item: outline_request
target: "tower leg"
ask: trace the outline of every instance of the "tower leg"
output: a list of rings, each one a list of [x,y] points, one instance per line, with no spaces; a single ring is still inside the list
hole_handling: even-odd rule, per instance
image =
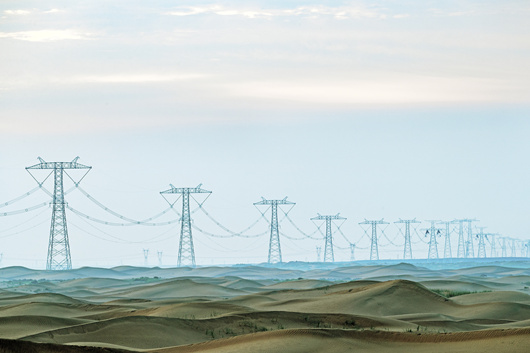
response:
[[[331,219],[327,218],[326,219],[326,230],[325,247],[324,258],[324,262],[334,262],[333,243],[331,227]]]
[[[268,259],[268,263],[281,263],[282,261],[281,249],[280,244],[278,223],[277,210],[277,203],[273,203],[271,209],[272,209],[271,222],[271,229],[270,238]]]
[[[474,256],[473,240],[472,229],[472,225],[470,221],[468,221],[468,236],[466,244],[466,250],[465,257],[468,258],[473,258]]]
[[[179,250],[177,264],[178,267],[185,266],[190,266],[195,267],[196,263],[195,262],[194,248],[192,235],[191,224],[191,220],[189,204],[189,192],[182,193],[183,202],[181,226],[181,232],[179,244]]]
[[[451,250],[450,233],[450,226],[449,222],[446,223],[445,238],[444,257],[445,258],[451,258],[452,256]]]
[[[372,223],[372,230],[371,247],[370,260],[379,260],[378,252],[377,233],[377,225],[376,223]]]
[[[463,223],[461,220],[459,223],[459,235],[458,250],[457,257],[460,258],[464,258],[465,256],[465,246],[463,230]]]
[[[54,170],[54,190],[53,199],[52,218],[50,230],[50,234],[46,270],[69,270],[72,268],[70,251],[66,218],[63,181],[63,168],[56,167]]]
[[[412,259],[412,252],[410,234],[410,222],[406,221],[405,224],[405,240],[404,253],[403,258],[406,259]]]

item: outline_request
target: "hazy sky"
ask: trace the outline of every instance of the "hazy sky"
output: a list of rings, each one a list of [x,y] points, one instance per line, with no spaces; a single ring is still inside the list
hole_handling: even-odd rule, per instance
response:
[[[110,1],[2,1],[0,5],[0,164],[0,204],[22,194],[37,184],[23,168],[36,163],[38,155],[49,161],[68,161],[80,155],[80,162],[94,167],[81,186],[107,206],[132,218],[146,218],[167,207],[159,192],[170,186],[197,186],[214,191],[204,207],[224,225],[238,231],[261,216],[252,203],[264,198],[288,198],[297,203],[290,215],[303,231],[314,232],[313,215],[339,213],[348,219],[342,228],[347,237],[361,248],[369,245],[359,224],[364,218],[394,221],[400,218],[436,219],[477,218],[487,231],[528,240],[530,123],[530,10],[529,1],[328,1],[325,5],[304,1],[179,1]],[[178,246],[178,227],[111,227],[87,222],[68,212],[73,266],[96,265],[143,264],[142,248],[150,248],[150,265],[157,265],[156,251],[163,251],[163,265],[175,265]],[[51,210],[43,209],[27,215],[0,217],[0,251],[4,256],[2,265],[45,266]],[[198,264],[266,261],[268,238],[219,240],[194,232]],[[283,260],[315,260],[316,241],[282,239]],[[78,191],[66,196],[71,207],[109,221],[117,220],[101,212]],[[44,193],[38,193],[0,211],[5,212],[35,205],[48,199]],[[226,234],[197,212],[195,224],[213,233]],[[403,249],[389,245],[380,247],[381,257],[398,258]],[[414,256],[427,257],[426,245],[416,238],[413,247]],[[394,224],[385,230],[391,240],[403,243]],[[293,238],[302,236],[285,221],[282,230]],[[349,251],[336,248],[337,260],[348,260]],[[263,222],[248,233],[260,233],[267,228]],[[338,246],[347,247],[347,242],[336,233]],[[359,248],[357,258],[367,259],[368,252]]]

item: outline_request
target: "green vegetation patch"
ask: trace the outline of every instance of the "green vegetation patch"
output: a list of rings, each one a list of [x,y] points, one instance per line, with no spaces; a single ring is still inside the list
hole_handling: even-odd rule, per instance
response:
[[[480,291],[462,291],[443,289],[431,289],[431,291],[440,295],[444,297],[449,298],[463,295],[472,294],[482,293],[491,292],[490,290]]]

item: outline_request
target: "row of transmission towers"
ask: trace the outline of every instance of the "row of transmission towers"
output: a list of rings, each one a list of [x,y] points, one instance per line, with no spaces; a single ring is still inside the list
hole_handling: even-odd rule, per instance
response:
[[[92,167],[78,163],[79,156],[70,162],[47,162],[39,157],[39,163],[25,168],[41,187],[46,180],[53,174],[53,193],[48,192],[52,199],[52,211],[46,268],[48,270],[70,270],[72,266],[66,217],[67,204],[65,200],[64,184],[65,174],[78,187]],[[178,200],[182,199],[182,207],[180,217],[180,231],[177,266],[196,266],[195,253],[192,232],[192,222],[190,210],[190,199],[195,194],[212,194],[209,190],[202,189],[200,184],[196,187],[176,187],[170,184],[170,189],[159,192],[172,208]],[[443,232],[445,236],[444,258],[452,258],[450,235],[450,225],[456,225],[458,229],[458,241],[457,258],[474,258],[474,236],[471,224],[477,220],[464,218],[445,222],[430,220],[430,226],[425,232],[425,236],[429,238],[429,244],[428,259],[438,259],[438,239]],[[268,263],[282,263],[282,257],[278,213],[278,209],[286,205],[295,206],[294,202],[288,201],[286,197],[282,199],[263,199],[253,205],[258,206],[267,206],[271,209],[269,246],[268,253]],[[332,226],[333,222],[347,220],[338,214],[334,215],[325,215],[317,214],[311,221],[322,221],[321,225],[325,224],[323,262],[335,262]],[[479,232],[474,235],[478,241],[478,247],[477,258],[486,257],[486,241],[490,243],[491,251],[490,256],[497,256],[496,243],[496,234],[484,233],[484,227],[481,227]],[[367,225],[371,226],[370,247],[370,260],[379,260],[378,233],[378,227],[389,223],[382,220],[366,220],[359,225]],[[404,225],[404,238],[403,259],[412,259],[411,225],[421,223],[415,219],[400,219],[394,223]],[[508,243],[511,250],[511,256],[516,256],[516,239],[501,238],[500,244],[502,256],[507,256]],[[51,171],[45,179],[40,181],[32,174],[37,170],[47,170]],[[71,170],[85,170],[77,181],[67,172]],[[530,255],[530,242],[522,244],[521,255]],[[355,258],[356,244],[349,242],[350,258],[353,262]],[[144,258],[147,265],[149,250],[144,248]],[[320,261],[322,248],[317,246],[318,261]],[[165,197],[171,195],[177,198],[174,202]],[[445,229],[437,228],[436,224],[445,224]],[[158,252],[159,262],[161,262],[162,252]]]

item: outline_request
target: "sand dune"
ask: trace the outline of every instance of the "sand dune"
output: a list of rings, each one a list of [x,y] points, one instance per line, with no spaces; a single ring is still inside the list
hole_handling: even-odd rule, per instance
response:
[[[42,303],[52,303],[75,304],[85,304],[85,302],[65,295],[54,293],[41,293],[37,294],[27,294],[19,295],[14,297],[0,298],[0,305],[7,305],[14,304],[22,302],[29,303],[35,302]]]
[[[474,293],[463,295],[458,296],[452,299],[455,303],[463,305],[479,304],[483,303],[502,302],[507,302],[525,304],[530,304],[530,295],[523,293],[519,292],[507,291],[499,291],[493,292]]]
[[[318,288],[326,286],[333,284],[333,282],[321,280],[307,280],[301,279],[303,280],[285,281],[276,283],[263,287],[263,289],[277,290],[286,289],[311,289]]]
[[[205,341],[210,337],[204,331],[196,329],[192,320],[187,320],[140,316],[122,318],[107,320],[48,331],[24,337],[20,339],[44,343],[76,344],[80,342],[89,343],[97,346],[106,343],[126,348],[141,349],[172,346]]]
[[[84,351],[102,352],[117,349],[178,352],[267,352],[280,349],[284,352],[335,352],[340,351],[415,352],[479,352],[487,350],[502,352],[527,352],[530,324],[530,270],[521,263],[502,262],[500,266],[482,261],[480,266],[466,266],[463,261],[421,266],[400,263],[364,266],[357,264],[283,264],[276,266],[247,266],[191,268],[142,268],[123,266],[112,269],[83,268],[71,271],[47,272],[14,267],[0,270],[0,338],[16,338],[18,341],[0,341],[0,352],[27,352],[81,352],[84,348],[71,345],[102,347]],[[58,347],[39,343],[62,344]]]
[[[244,291],[206,283],[198,283],[188,279],[180,280],[180,279],[163,283],[144,286],[123,291],[111,292],[107,293],[108,296],[125,297],[147,299],[160,299],[171,298],[194,297],[232,297],[248,293]]]
[[[336,286],[341,289],[338,291],[332,286],[299,293],[294,291],[288,292],[284,291],[270,294],[270,297],[276,299],[276,302],[265,303],[257,307],[277,310],[281,308],[285,310],[290,310],[316,312],[380,315],[384,316],[429,311],[445,311],[447,306],[454,305],[446,299],[413,282],[401,280],[397,280],[358,287],[355,282],[351,282],[351,287],[347,284]],[[294,301],[295,296],[298,300]]]
[[[469,282],[471,281],[449,279],[451,280],[434,280],[424,281],[418,282],[428,288],[435,289],[451,290],[456,291],[468,291],[473,292],[486,291],[490,291],[493,289],[491,285],[486,285],[480,284],[475,281]]]
[[[70,327],[87,323],[89,320],[66,318],[62,318],[42,316],[36,316],[27,315],[23,316],[18,316],[0,317],[0,327],[2,338],[16,339],[50,330]]]
[[[488,332],[444,334],[444,335],[404,333],[369,332],[321,329],[303,330],[288,330],[241,336],[181,347],[149,351],[153,353],[230,352],[234,353],[253,352],[257,353],[274,351],[281,347],[281,352],[299,352],[316,353],[356,351],[367,352],[466,352],[475,351],[484,352],[488,351],[503,352],[524,352],[530,342],[530,330],[526,329]]]

